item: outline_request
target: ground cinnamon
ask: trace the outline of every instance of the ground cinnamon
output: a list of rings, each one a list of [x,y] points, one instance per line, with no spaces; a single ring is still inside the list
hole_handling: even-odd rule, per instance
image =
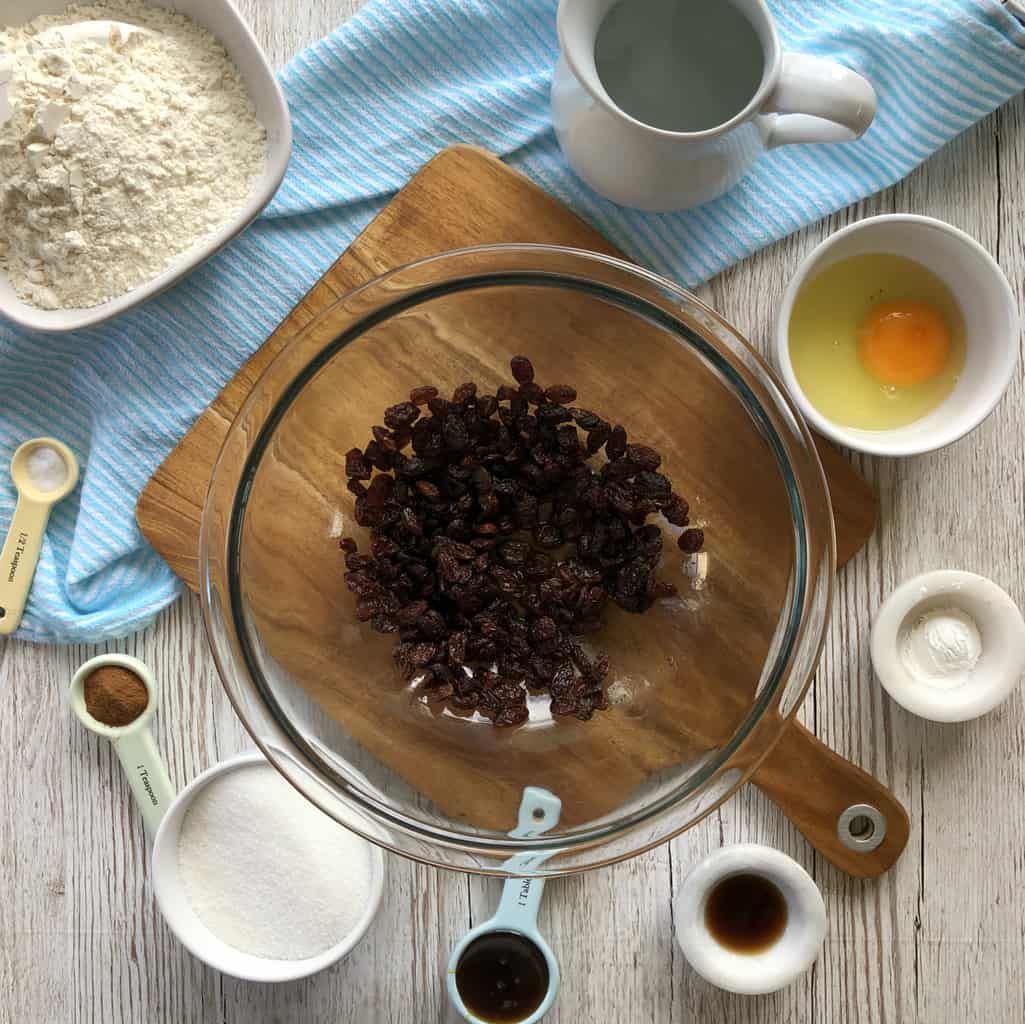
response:
[[[86,677],[83,687],[86,709],[92,717],[101,723],[113,727],[123,727],[135,721],[146,709],[149,698],[148,690],[143,682],[134,672],[116,665],[108,665],[97,668]]]

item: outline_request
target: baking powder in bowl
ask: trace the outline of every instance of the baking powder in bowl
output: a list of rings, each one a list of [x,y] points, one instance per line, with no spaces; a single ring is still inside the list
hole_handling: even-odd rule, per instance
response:
[[[252,764],[216,776],[196,794],[184,817],[179,836],[178,854],[180,878],[190,905],[205,927],[228,945],[255,957],[298,961],[318,955],[341,942],[356,927],[370,900],[372,863],[368,843],[335,822],[298,793],[269,765]]]
[[[913,678],[936,687],[953,688],[966,682],[982,655],[982,642],[978,628],[973,619],[962,610],[954,608],[940,608],[925,612],[911,626],[904,635],[901,645],[901,658],[906,669]]]

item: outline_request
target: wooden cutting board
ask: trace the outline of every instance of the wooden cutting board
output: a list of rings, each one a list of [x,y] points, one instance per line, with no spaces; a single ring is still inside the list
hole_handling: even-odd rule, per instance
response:
[[[621,255],[606,240],[565,207],[491,155],[469,146],[446,149],[423,168],[356,240],[207,409],[146,486],[137,506],[137,519],[144,534],[190,588],[197,589],[197,552],[201,511],[215,458],[231,423],[259,376],[292,338],[339,297],[394,266],[449,249],[494,242],[544,242]],[[464,740],[412,728],[400,751],[389,739],[394,726],[379,699],[361,701],[363,683],[330,676],[330,665],[304,663],[317,644],[282,642],[287,667],[319,705],[342,723],[347,733],[449,813],[491,828],[503,828],[493,809],[515,807],[521,782],[509,753],[497,768],[493,750],[471,751]],[[906,816],[889,792],[792,723],[775,751],[759,768],[755,778],[826,856],[855,875],[876,875],[895,861],[907,838]],[[598,754],[587,766],[601,765],[610,782],[595,797],[576,795],[570,805],[583,822],[607,812],[597,798],[609,799],[611,808],[632,788],[702,747],[680,731],[653,750],[651,733],[638,729],[631,749],[631,726],[600,724],[587,725],[586,745]],[[865,543],[874,525],[877,504],[869,487],[834,449],[823,441],[819,446],[833,501],[839,561],[845,562]],[[835,815],[853,803],[870,803],[883,810],[890,824],[886,843],[872,854],[852,854],[835,839]],[[307,602],[301,615],[284,616],[276,606],[257,610],[269,635],[294,633],[296,620],[308,627],[317,616],[337,616],[346,597],[337,588],[338,573],[330,572],[297,600]],[[702,699],[680,709],[684,717],[703,723],[696,733],[718,744],[722,722],[732,722],[749,706],[749,693],[728,693],[719,722],[702,721],[719,690],[697,690]],[[563,793],[574,781],[564,755],[553,759],[553,790]],[[276,515],[266,516],[268,560],[272,555]],[[372,358],[359,380],[375,380]],[[531,751],[532,767],[544,762],[544,751]],[[378,680],[388,664],[382,645]],[[433,776],[427,766],[439,762],[447,767]],[[729,669],[723,664],[711,678],[720,679]],[[748,744],[758,757],[766,748]],[[621,628],[610,622],[607,633]],[[262,522],[254,509],[252,522]]]

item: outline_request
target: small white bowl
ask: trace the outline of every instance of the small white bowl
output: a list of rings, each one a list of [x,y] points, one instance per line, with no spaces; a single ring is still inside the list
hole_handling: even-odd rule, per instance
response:
[[[970,572],[939,570],[914,577],[898,587],[884,602],[873,625],[871,636],[871,656],[876,676],[893,699],[915,715],[936,722],[959,722],[976,718],[994,709],[1009,695],[1025,674],[1025,620],[1012,598],[993,581]],[[933,684],[910,671],[901,653],[909,630],[927,613],[951,608],[966,615],[974,624],[981,640],[982,653],[974,667],[962,678],[944,679]]]
[[[267,153],[264,171],[241,211],[213,234],[180,255],[165,271],[126,293],[97,306],[81,309],[42,310],[20,300],[4,272],[0,271],[0,314],[28,328],[48,332],[65,332],[97,325],[133,308],[171,286],[215,254],[257,217],[279,188],[290,158],[292,145],[291,122],[285,98],[272,69],[248,27],[229,0],[150,0],[151,5],[172,9],[183,14],[210,31],[220,41],[237,66],[267,134]],[[0,7],[0,28],[23,24],[40,15],[64,12],[70,0],[5,0]]]
[[[724,847],[712,853],[689,873],[674,902],[674,917],[677,941],[691,966],[708,982],[727,991],[748,995],[774,992],[790,984],[807,971],[818,956],[826,934],[826,917],[823,899],[814,881],[800,865],[782,852],[756,844],[739,844]],[[735,952],[722,946],[705,925],[705,916],[709,894],[721,880],[740,874],[756,874],[768,879],[782,892],[787,905],[787,920],[783,935],[765,951],[752,954]]]
[[[383,892],[384,861],[380,847],[368,843],[371,862],[371,887],[367,906],[351,932],[330,948],[315,956],[297,960],[265,958],[243,952],[226,943],[208,929],[194,912],[184,892],[179,872],[178,841],[183,820],[190,804],[199,791],[215,778],[227,772],[255,764],[270,765],[262,753],[246,753],[217,764],[203,772],[181,791],[166,812],[154,839],[152,855],[152,883],[158,906],[171,931],[193,955],[214,969],[242,980],[265,982],[288,982],[311,976],[345,958],[363,938],[378,910]]]
[[[775,332],[776,361],[790,394],[814,429],[846,447],[881,456],[904,456],[927,452],[949,445],[979,425],[995,407],[1011,381],[1018,358],[1020,321],[1014,296],[1006,278],[993,257],[973,238],[947,223],[928,217],[901,214],[878,216],[859,221],[826,238],[802,261],[784,293],[777,317]],[[930,270],[944,282],[955,297],[965,320],[966,352],[964,368],[951,394],[935,409],[917,421],[900,428],[876,431],[847,427],[828,420],[809,401],[797,381],[790,358],[789,327],[792,310],[799,291],[810,277],[845,258],[872,253],[886,253],[910,258]]]

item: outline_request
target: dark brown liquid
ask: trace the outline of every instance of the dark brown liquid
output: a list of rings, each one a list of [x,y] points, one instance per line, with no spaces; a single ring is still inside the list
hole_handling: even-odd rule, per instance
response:
[[[548,990],[549,974],[546,960],[535,944],[515,932],[490,932],[472,941],[462,955],[456,968],[456,986],[466,1008],[481,1020],[498,1024],[513,1024],[527,1019],[541,1004]]]
[[[705,924],[712,936],[724,947],[736,953],[751,954],[760,953],[775,943],[785,931],[788,913],[785,898],[777,886],[764,877],[753,874],[740,874],[722,880],[710,893],[705,909]]]

